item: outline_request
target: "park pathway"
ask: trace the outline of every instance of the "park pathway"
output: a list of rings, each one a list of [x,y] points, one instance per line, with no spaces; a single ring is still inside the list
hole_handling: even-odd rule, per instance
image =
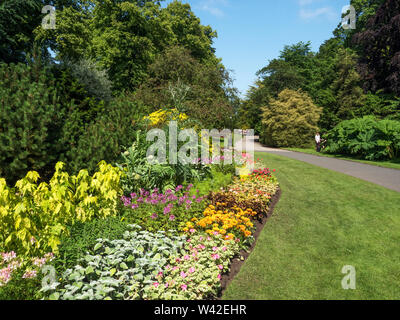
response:
[[[367,181],[371,182],[384,187],[400,192],[400,170],[375,166],[351,161],[319,156],[273,148],[265,147],[255,140],[259,137],[246,136],[243,140],[254,141],[254,152],[265,152],[282,156],[294,159],[339,172]]]

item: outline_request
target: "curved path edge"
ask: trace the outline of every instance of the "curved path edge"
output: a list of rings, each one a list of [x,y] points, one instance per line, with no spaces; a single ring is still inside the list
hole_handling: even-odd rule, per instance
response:
[[[264,152],[278,155],[290,158],[312,164],[321,167],[346,174],[384,187],[395,191],[400,192],[400,170],[380,167],[362,163],[334,158],[319,156],[285,150],[266,147],[256,141],[257,137],[246,136],[248,137],[244,138],[250,142],[254,141],[254,152]]]

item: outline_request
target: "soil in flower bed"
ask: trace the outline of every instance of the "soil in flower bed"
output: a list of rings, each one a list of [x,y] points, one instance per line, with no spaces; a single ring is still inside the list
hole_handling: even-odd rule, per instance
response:
[[[256,227],[256,231],[253,234],[254,240],[251,246],[246,250],[242,250],[239,255],[235,257],[231,263],[230,268],[230,272],[222,275],[221,280],[221,287],[222,289],[217,299],[221,299],[222,296],[230,283],[239,272],[242,266],[250,255],[254,249],[258,238],[266,223],[268,219],[272,216],[275,205],[278,203],[281,196],[281,190],[279,187],[278,189],[271,199],[269,206],[268,214],[264,217],[261,222],[257,220],[257,221],[253,222]]]

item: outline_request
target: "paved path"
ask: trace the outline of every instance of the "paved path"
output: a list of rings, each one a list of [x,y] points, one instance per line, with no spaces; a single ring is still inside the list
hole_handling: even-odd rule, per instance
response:
[[[400,192],[400,170],[375,166],[356,162],[332,158],[307,154],[303,153],[265,147],[258,142],[254,141],[254,150],[257,152],[265,152],[282,156],[298,160],[335,171],[339,172],[374,183],[381,186]],[[246,137],[247,140],[254,140],[258,137]]]

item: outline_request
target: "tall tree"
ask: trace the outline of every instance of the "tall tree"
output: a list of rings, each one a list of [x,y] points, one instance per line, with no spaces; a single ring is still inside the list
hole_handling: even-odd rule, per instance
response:
[[[33,49],[34,42],[33,31],[40,23],[42,18],[41,10],[43,5],[41,0],[4,0],[0,2],[0,62],[2,61],[6,63],[15,62],[24,62],[27,54]]]
[[[228,73],[220,63],[210,63],[205,64],[194,58],[191,54],[190,50],[179,46],[174,46],[166,49],[162,54],[161,53],[149,67],[149,76],[136,92],[136,97],[154,110],[174,105],[180,104],[183,109],[181,110],[196,119],[200,120],[204,126],[216,128],[231,127],[231,122],[235,115],[232,92],[228,91],[230,78]],[[178,99],[176,95],[176,91],[180,91]]]
[[[381,89],[388,93],[393,93],[400,96],[400,2],[397,0],[387,0],[379,8],[374,16],[368,20],[364,31],[354,35],[353,40],[360,54],[360,72],[364,80],[364,89],[374,91]]]
[[[160,6],[160,1],[150,0],[143,1],[103,0],[94,0],[90,1],[79,1],[79,6],[75,1],[73,6],[66,6],[57,12],[57,28],[53,30],[44,30],[39,27],[36,31],[36,38],[56,52],[58,59],[79,60],[83,57],[94,61],[103,69],[107,70],[116,90],[134,90],[143,82],[147,75],[147,68],[154,60],[157,55],[165,50],[169,45],[180,45],[188,48],[193,56],[203,62],[211,60],[217,61],[212,46],[213,39],[217,34],[208,26],[203,26],[191,10],[190,5],[174,1],[164,8]]]

